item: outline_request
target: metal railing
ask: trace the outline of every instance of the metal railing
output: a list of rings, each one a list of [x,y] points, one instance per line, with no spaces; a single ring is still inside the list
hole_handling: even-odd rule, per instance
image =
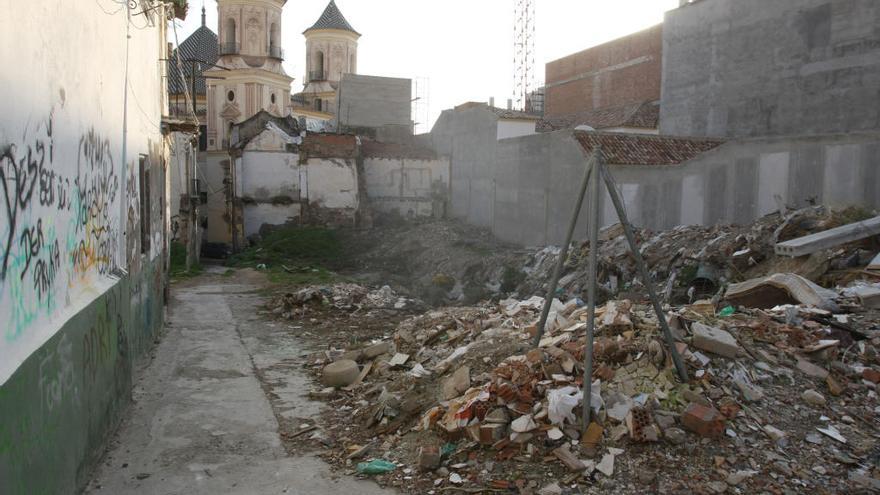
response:
[[[309,71],[308,73],[309,77],[309,81],[322,81],[326,80],[325,75],[323,70],[316,70],[314,71]]]
[[[268,56],[275,59],[284,60],[284,51],[281,47],[274,45],[269,45],[268,50]]]
[[[221,42],[219,45],[219,54],[222,55],[239,54],[241,50],[241,46],[240,43],[234,42]]]

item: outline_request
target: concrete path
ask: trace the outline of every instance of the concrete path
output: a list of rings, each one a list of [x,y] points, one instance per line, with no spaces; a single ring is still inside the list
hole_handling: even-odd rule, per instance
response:
[[[281,443],[275,414],[254,371],[254,362],[270,367],[275,359],[272,351],[288,362],[305,351],[296,349],[293,341],[286,342],[282,352],[245,333],[274,326],[256,316],[259,298],[254,292],[259,285],[236,283],[236,277],[222,277],[215,272],[175,289],[166,334],[155,351],[155,359],[139,373],[133,395],[135,400],[86,490],[89,494],[293,494],[312,495],[349,493],[366,494],[389,494],[373,483],[333,475],[324,461],[312,456],[288,456]],[[285,410],[300,416],[318,414],[320,406],[300,394],[308,388],[297,388],[284,393]],[[287,384],[306,384],[306,379],[295,366],[284,366]]]

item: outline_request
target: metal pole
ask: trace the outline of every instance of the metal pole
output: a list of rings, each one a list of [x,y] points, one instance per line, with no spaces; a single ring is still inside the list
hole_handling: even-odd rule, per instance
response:
[[[687,371],[676,348],[672,334],[662,310],[659,299],[652,283],[645,263],[635,239],[632,227],[628,220],[622,203],[610,174],[603,168],[598,170],[604,179],[608,192],[624,230],[625,235],[636,262],[642,280],[647,290],[671,355],[679,376],[684,384],[688,381]]]
[[[594,334],[597,280],[598,249],[599,211],[599,196],[601,176],[601,167],[604,159],[598,147],[594,152],[590,192],[589,215],[589,243],[590,248],[588,258],[588,291],[587,324],[584,363],[584,392],[582,433],[585,433],[590,423],[591,415],[591,399],[593,356],[593,342]]]
[[[539,321],[534,342],[535,347],[538,347],[540,341],[543,336],[548,315],[563,268],[566,261],[569,248],[590,179],[592,170],[596,161],[596,153],[594,153],[587,162],[578,197],[571,218],[568,230],[553,272],[548,290],[545,297],[545,301]]]

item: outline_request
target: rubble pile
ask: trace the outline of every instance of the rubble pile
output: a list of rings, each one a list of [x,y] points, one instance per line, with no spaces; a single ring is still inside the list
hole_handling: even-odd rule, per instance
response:
[[[444,305],[452,303],[472,304],[482,300],[513,291],[526,275],[522,271],[528,251],[498,241],[486,230],[453,221],[432,220],[407,223],[403,225],[389,225],[370,230],[347,232],[345,239],[346,249],[357,254],[352,268],[359,279],[368,284],[389,284],[397,290],[409,292],[434,305]]]
[[[734,307],[722,298],[666,308],[666,315],[688,369],[689,383],[679,383],[653,311],[641,301],[610,300],[596,310],[590,423],[583,434],[583,365],[586,346],[586,311],[581,300],[553,301],[547,331],[536,348],[533,344],[535,324],[544,301],[541,297],[435,310],[404,320],[385,339],[350,349],[330,349],[311,356],[308,365],[319,378],[333,375],[334,385],[315,389],[312,394],[330,403],[322,427],[311,439],[325,444],[328,461],[412,493],[439,493],[449,491],[516,493],[581,493],[594,491],[710,493],[737,492],[795,493],[814,489],[821,493],[880,490],[880,402],[876,391],[880,375],[880,314],[862,305],[858,295],[875,286],[864,284],[822,295],[835,305],[829,310],[798,302],[760,309],[748,301]]]
[[[774,249],[776,243],[839,226],[869,216],[868,212],[852,209],[837,212],[818,206],[794,211],[782,216],[777,213],[769,215],[749,225],[681,226],[658,233],[636,228],[636,236],[642,253],[659,293],[668,301],[681,304],[717,295],[725,285],[779,272],[791,272],[824,285],[849,282],[856,276],[848,271],[868,264],[877,251],[876,241],[872,239],[794,259],[775,256]],[[603,299],[627,297],[632,292],[640,293],[641,281],[620,224],[615,224],[600,231],[599,264],[599,288]],[[558,247],[547,247],[533,253],[524,268],[527,277],[517,290],[518,295],[543,294],[560,252]],[[575,297],[585,297],[586,291],[589,244],[584,242],[572,247],[557,293]]]
[[[387,285],[377,289],[370,289],[361,285],[348,283],[341,283],[330,285],[302,287],[293,292],[287,292],[276,296],[267,302],[266,307],[273,313],[287,319],[300,318],[316,308],[329,308],[342,311],[353,311],[379,309],[415,309],[423,305],[420,301],[398,295]]]

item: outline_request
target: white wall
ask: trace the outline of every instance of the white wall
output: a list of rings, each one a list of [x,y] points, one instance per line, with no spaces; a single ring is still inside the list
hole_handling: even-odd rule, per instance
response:
[[[4,322],[0,343],[0,384],[4,383],[26,358],[52,337],[71,316],[111,288],[123,271],[138,272],[143,261],[139,241],[140,217],[138,161],[140,154],[152,156],[153,177],[161,178],[151,186],[161,188],[165,178],[159,158],[165,154],[159,126],[165,103],[161,73],[165,48],[164,21],[132,31],[127,44],[125,10],[110,2],[103,2],[118,13],[106,14],[96,2],[0,0],[0,11],[4,12],[7,28],[0,31],[0,59],[5,63],[0,78],[3,95],[0,105],[0,196],[0,312]],[[161,201],[152,202],[151,249],[146,261],[157,257],[163,250]],[[130,59],[127,152],[123,155],[123,97],[126,85],[123,71],[127,45]],[[144,27],[144,15],[133,21]]]
[[[298,220],[302,214],[301,199],[301,180],[303,179],[298,154],[275,151],[245,151],[241,156],[237,185],[239,198],[246,198],[242,206],[245,237],[258,233],[263,224],[274,225],[281,225]],[[278,134],[264,131],[260,136],[262,143],[268,147],[274,141],[270,139]],[[249,149],[254,141],[248,144]]]
[[[218,151],[207,151],[205,165],[200,171],[205,180],[208,191],[208,201],[204,208],[204,214],[207,218],[207,228],[205,234],[205,240],[209,243],[222,243],[231,244],[231,231],[227,216],[228,210],[225,178],[226,174],[225,170],[229,165],[230,158],[226,152]]]
[[[324,208],[337,209],[357,209],[359,203],[358,198],[358,188],[356,166],[353,160],[333,159],[322,159],[314,158],[308,160],[307,165],[303,168],[306,172],[305,181],[305,196],[310,204]]]
[[[378,158],[365,158],[364,163],[366,190],[372,208],[381,212],[397,212],[404,216],[443,216],[449,197],[450,163],[448,158],[428,160],[405,158],[400,159]]]
[[[501,119],[498,122],[497,139],[503,139],[535,134],[536,121],[511,120]]]

